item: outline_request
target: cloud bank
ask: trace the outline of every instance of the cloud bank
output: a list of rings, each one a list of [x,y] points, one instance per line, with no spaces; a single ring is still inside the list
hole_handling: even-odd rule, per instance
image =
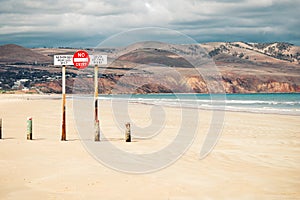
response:
[[[300,26],[299,13],[300,1],[290,0],[217,0],[213,1],[207,0],[169,0],[165,1],[151,0],[91,0],[87,1],[81,0],[70,0],[66,1],[58,0],[28,0],[24,1],[16,0],[0,1],[0,44],[15,43],[29,47],[46,46],[56,47],[60,46],[83,47],[93,47],[111,35],[134,28],[151,27],[162,27],[176,30],[188,35],[199,42],[226,41],[266,42],[285,41],[300,45]]]

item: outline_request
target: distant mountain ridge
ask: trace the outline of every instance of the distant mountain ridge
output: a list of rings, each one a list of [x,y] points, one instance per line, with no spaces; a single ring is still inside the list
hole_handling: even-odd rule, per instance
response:
[[[242,58],[243,57],[246,59],[251,59],[251,55],[255,54],[255,53],[263,55],[285,61],[294,62],[299,64],[300,60],[300,47],[289,43],[284,42],[266,43],[258,43],[236,42],[213,42],[201,44],[199,45],[206,50],[211,57],[214,57],[221,54],[226,54]],[[21,62],[26,63],[33,63],[36,61],[42,63],[52,63],[53,58],[51,57],[56,53],[73,53],[78,49],[74,48],[37,48],[31,49],[23,47],[18,45],[12,44],[0,45],[0,63],[9,63],[9,64]],[[254,55],[254,60],[256,56],[258,55]]]
[[[106,54],[113,63],[103,68],[99,80],[99,92],[107,94],[112,93],[154,93],[179,92],[189,93],[193,92],[198,93],[208,93],[207,84],[199,73],[194,68],[191,64],[174,52],[178,52],[187,56],[191,56],[196,52],[205,50],[204,57],[210,55],[215,63],[220,73],[225,92],[230,93],[280,92],[300,92],[300,47],[287,43],[257,43],[235,42],[216,42],[200,44],[181,45],[166,47],[164,50],[157,48],[155,42],[136,43],[129,47],[128,53],[124,54],[119,57],[117,53],[121,48],[106,48],[94,49],[97,53]],[[0,53],[4,52],[0,57],[0,65],[2,62],[2,73],[0,70],[0,89],[10,89],[15,83],[8,83],[7,76],[16,81],[23,78],[30,79],[30,74],[26,65],[32,65],[29,70],[35,70],[36,74],[35,81],[31,80],[26,82],[26,86],[36,88],[38,91],[59,93],[61,90],[60,67],[52,65],[54,54],[72,54],[77,50],[70,48],[39,48],[29,49],[15,45],[4,45],[0,47]],[[87,93],[93,91],[93,81],[92,70],[87,70],[80,75],[81,79],[80,83]],[[72,93],[74,81],[76,83],[76,75],[80,72],[73,67],[69,67],[67,72],[72,74],[67,79],[67,91]],[[168,72],[169,69],[175,69],[181,74],[181,78],[177,75]],[[14,65],[17,63],[23,63],[23,65]],[[38,64],[45,64],[42,68]],[[13,73],[17,74],[15,79]],[[141,85],[137,89],[136,85]]]

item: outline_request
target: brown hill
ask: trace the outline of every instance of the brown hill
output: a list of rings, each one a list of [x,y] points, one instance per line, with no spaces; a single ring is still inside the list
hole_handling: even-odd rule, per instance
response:
[[[50,63],[52,62],[52,58],[33,51],[27,48],[13,44],[6,44],[8,45],[4,45],[0,46],[0,63],[7,64],[13,64],[17,63],[32,64]]]
[[[300,47],[285,43],[268,43],[264,44],[236,42],[229,43],[225,42],[218,42],[202,44],[180,45],[168,45],[161,49],[159,43],[151,42],[134,44],[124,49],[120,48],[108,49],[94,49],[94,52],[101,54],[108,55],[109,64],[105,66],[100,66],[99,85],[99,92],[104,93],[157,93],[164,92],[205,93],[209,92],[207,86],[203,73],[209,74],[209,79],[214,80],[216,74],[210,73],[210,67],[206,64],[211,61],[208,55],[212,57],[221,76],[221,81],[224,88],[227,93],[283,92],[300,92]],[[15,68],[8,66],[0,72],[0,79],[3,89],[11,88],[14,81],[24,78],[34,80],[27,84],[34,87],[43,92],[61,92],[61,70],[60,66],[55,66],[41,67],[36,65],[29,68],[32,71],[29,74],[25,66],[15,66]],[[77,49],[67,49],[43,48],[30,50],[25,48],[14,45],[1,46],[0,50],[3,50],[5,46],[15,50],[9,55],[6,54],[6,59],[13,63],[18,62],[28,63],[37,61],[42,62],[38,59],[43,58],[51,63],[52,61],[51,55],[63,53],[67,54],[71,54]],[[71,92],[77,89],[81,92],[93,92],[93,68],[91,67],[80,71],[70,65],[67,69],[68,78],[67,79],[67,91]],[[202,60],[194,67],[188,61],[179,55],[184,55],[185,58],[195,59]],[[16,60],[17,57],[21,58],[23,55],[23,59]],[[9,83],[7,77],[12,77]],[[196,68],[201,69],[202,75]],[[31,77],[33,73],[34,70],[35,77]],[[5,60],[1,56],[0,61]]]
[[[258,50],[262,47],[258,44],[253,44],[252,50],[248,44],[240,42],[236,43],[212,43],[197,45],[173,45],[166,48],[160,49],[158,44],[147,42],[134,44],[125,49],[117,49],[112,53],[108,53],[110,60],[114,60],[108,66],[102,67],[101,76],[99,86],[100,92],[105,93],[154,93],[163,92],[208,93],[207,83],[203,77],[203,73],[208,73],[210,77],[205,78],[214,80],[216,74],[210,74],[210,68],[207,66],[206,62],[200,62],[198,66],[193,67],[189,62],[181,57],[175,52],[179,52],[187,57],[192,58],[196,54],[205,61],[207,53],[213,58],[220,73],[222,85],[227,93],[244,93],[267,92],[300,92],[300,80],[299,47],[288,44],[284,45],[279,43],[269,44],[264,48],[273,49],[271,53]],[[84,88],[91,92],[93,91],[92,78],[88,79],[81,76],[77,82],[75,78],[75,87]],[[92,76],[92,69],[89,75]],[[275,50],[272,46],[276,46]],[[282,56],[283,52],[286,56]],[[201,73],[196,68],[200,69]]]

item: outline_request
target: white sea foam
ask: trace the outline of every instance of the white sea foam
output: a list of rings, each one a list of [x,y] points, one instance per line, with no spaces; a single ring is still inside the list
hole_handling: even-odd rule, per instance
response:
[[[283,114],[300,115],[300,94],[271,94],[247,95],[237,95],[233,96],[227,95],[232,99],[220,98],[214,98],[207,95],[206,96],[189,94],[168,95],[162,94],[149,94],[147,95],[123,95],[101,96],[98,98],[101,100],[126,101],[132,103],[140,103],[152,105],[162,106],[179,107],[199,109],[217,110],[236,111],[246,112],[265,113],[274,113]],[[294,95],[292,99],[290,95]]]

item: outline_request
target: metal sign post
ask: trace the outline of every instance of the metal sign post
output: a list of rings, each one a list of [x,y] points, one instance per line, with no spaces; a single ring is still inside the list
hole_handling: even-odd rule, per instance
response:
[[[95,65],[94,70],[94,94],[95,110],[94,108],[95,114],[95,121],[99,120],[98,119],[98,65]]]
[[[62,126],[61,141],[66,141],[66,66],[69,65],[73,65],[73,60],[72,62],[73,56],[74,55],[54,55],[54,65],[58,65],[62,66]]]
[[[66,85],[66,77],[65,79],[66,73],[66,67],[64,64],[62,67],[62,134],[61,139],[62,141],[66,141],[66,87],[65,89]]]
[[[90,55],[91,61],[91,65],[94,65],[94,120],[95,140],[96,141],[100,141],[100,128],[98,114],[98,74],[99,70],[98,65],[105,64],[107,64],[107,55]]]
[[[94,107],[95,105],[94,109],[94,111],[95,123],[94,121],[95,127],[95,141],[100,141],[100,129],[98,115],[98,65],[95,65],[94,70]]]

